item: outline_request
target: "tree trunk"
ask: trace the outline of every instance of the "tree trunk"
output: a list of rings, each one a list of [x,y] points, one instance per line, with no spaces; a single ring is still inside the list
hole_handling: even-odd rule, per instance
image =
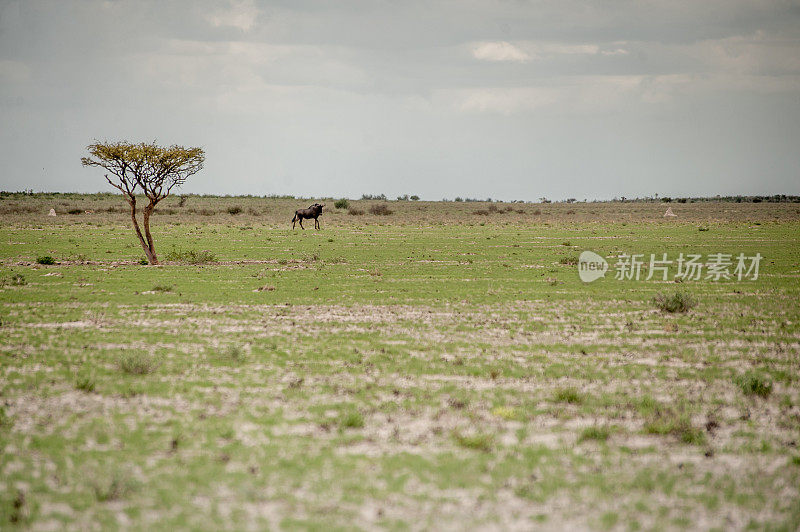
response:
[[[159,264],[155,250],[154,243],[150,230],[150,219],[156,203],[151,200],[149,204],[143,209],[143,222],[144,230],[147,242],[147,246],[146,253],[151,264]]]
[[[151,248],[145,240],[136,218],[136,202],[135,197],[129,197],[128,202],[131,208],[131,217],[132,223],[138,238],[147,258],[148,262],[151,264],[158,264],[157,258]],[[148,232],[148,238],[149,236],[149,230]]]

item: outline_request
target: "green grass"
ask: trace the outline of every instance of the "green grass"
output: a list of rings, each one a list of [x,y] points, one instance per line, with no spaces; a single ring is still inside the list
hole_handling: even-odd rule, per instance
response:
[[[756,396],[764,398],[768,397],[771,393],[773,388],[773,384],[768,378],[761,374],[751,371],[738,376],[735,381],[742,393],[749,396]]]
[[[291,213],[312,201],[256,198],[168,198],[152,220],[161,266],[140,266],[142,252],[119,201],[112,196],[46,195],[24,198],[0,194],[0,395],[0,529],[18,523],[27,528],[323,529],[530,528],[616,528],[634,523],[653,529],[691,528],[684,516],[699,515],[709,528],[729,528],[728,516],[762,529],[797,529],[797,490],[774,488],[800,485],[796,448],[790,445],[800,430],[796,346],[800,328],[800,234],[795,206],[679,204],[680,220],[664,221],[661,204],[498,205],[490,215],[473,215],[491,205],[470,203],[390,202],[391,217],[368,213],[375,201],[351,200],[361,217],[333,208],[321,217],[322,230],[291,231]],[[580,281],[573,261],[585,249],[613,259],[621,253],[761,253],[765,258],[758,281],[685,280],[678,287],[703,305],[691,313],[654,311],[653,297],[675,292],[673,280],[615,280],[613,269],[592,284]],[[50,207],[84,214],[45,218]],[[58,257],[58,264],[36,265],[42,255]]]

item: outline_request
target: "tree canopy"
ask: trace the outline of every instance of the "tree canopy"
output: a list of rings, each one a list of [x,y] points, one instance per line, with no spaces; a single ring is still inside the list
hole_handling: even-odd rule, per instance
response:
[[[175,187],[180,187],[192,175],[198,172],[203,168],[205,157],[203,149],[196,147],[191,148],[175,145],[163,147],[155,143],[101,142],[97,141],[87,147],[90,156],[81,158],[83,166],[103,168],[114,177],[105,174],[105,179],[114,187],[124,194],[131,208],[131,215],[133,226],[150,264],[158,264],[154,245],[149,226],[150,217],[157,203],[168,196]],[[144,235],[140,229],[136,216],[136,196],[139,192],[145,195],[149,201],[143,209]]]

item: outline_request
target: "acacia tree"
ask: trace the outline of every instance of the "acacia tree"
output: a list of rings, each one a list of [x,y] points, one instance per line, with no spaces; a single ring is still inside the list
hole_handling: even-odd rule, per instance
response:
[[[175,187],[180,187],[188,177],[203,169],[205,154],[201,148],[187,148],[180,146],[161,147],[154,143],[102,142],[96,142],[87,147],[90,156],[81,158],[82,165],[103,168],[113,175],[105,174],[106,180],[123,194],[131,209],[131,218],[134,229],[150,264],[159,264],[150,230],[150,218],[158,202],[167,197]],[[143,207],[142,222],[143,233],[136,217],[137,193],[143,194],[149,203]]]

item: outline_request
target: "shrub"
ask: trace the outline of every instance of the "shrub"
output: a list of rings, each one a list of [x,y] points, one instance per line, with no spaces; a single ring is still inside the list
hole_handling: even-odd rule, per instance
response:
[[[683,443],[699,445],[705,443],[705,433],[699,428],[692,425],[691,420],[688,414],[684,412],[677,412],[671,409],[658,405],[646,421],[644,425],[644,431],[649,434],[666,435],[671,435],[675,436]]]
[[[68,214],[75,215],[80,214],[83,212],[82,210],[77,208],[72,208],[74,209],[67,210]]]
[[[200,264],[213,262],[217,259],[214,253],[208,250],[200,250],[202,251],[193,250],[183,251],[174,249],[165,255],[167,260],[177,262],[183,262],[191,264]]]
[[[773,385],[771,381],[762,375],[754,372],[748,372],[735,378],[735,382],[745,395],[751,396],[755,395],[764,398],[768,397],[772,391]]]
[[[389,209],[386,204],[380,203],[382,204],[376,204],[370,207],[369,212],[374,215],[384,216],[393,214],[393,211]]]
[[[349,203],[348,199],[344,198],[338,200],[336,200],[334,204],[335,208],[338,209],[348,209],[349,207]]]
[[[580,404],[583,400],[581,395],[579,391],[574,387],[569,387],[565,388],[560,388],[554,393],[553,400],[557,402],[563,402],[571,404]]]
[[[484,434],[478,433],[470,435],[463,435],[458,432],[453,432],[453,438],[459,446],[469,449],[477,450],[488,453],[492,450],[494,443],[494,437],[490,434]]]
[[[348,210],[348,214],[351,215],[355,216],[359,216],[364,214],[363,210],[352,207],[351,206]]]
[[[413,201],[417,201],[421,198],[417,195],[413,195],[409,198]]]
[[[75,385],[76,389],[90,393],[94,392],[96,385],[94,379],[88,376],[84,376],[77,379]]]
[[[222,353],[224,358],[228,360],[236,363],[240,363],[245,361],[247,357],[246,352],[240,346],[236,345],[230,345]]]
[[[170,285],[155,285],[151,290],[151,291],[156,292],[172,292],[174,287]]]
[[[241,213],[242,212],[242,208],[240,206],[236,205],[237,206],[232,206],[227,208],[227,212],[232,215],[236,215]]]
[[[133,375],[144,375],[152,373],[160,366],[160,362],[154,357],[146,353],[140,352],[132,352],[121,355],[119,359],[119,368],[125,373]]]
[[[7,285],[18,286],[23,286],[27,284],[25,277],[21,274],[15,274],[9,279],[0,279],[0,287]]]
[[[46,256],[42,256],[38,257],[36,261],[38,264],[47,265],[52,265],[56,264],[56,263],[55,259],[51,256],[47,255]]]
[[[476,215],[488,216],[489,215],[489,211],[484,209],[481,209],[473,211],[473,214]]]
[[[659,293],[653,299],[653,303],[660,311],[671,313],[677,313],[675,312],[685,313],[695,306],[696,302],[692,296],[685,292],[677,291],[671,294]]]
[[[586,428],[582,431],[578,439],[579,442],[590,440],[605,441],[609,438],[611,433],[610,428],[606,426],[601,426],[595,425]]]

